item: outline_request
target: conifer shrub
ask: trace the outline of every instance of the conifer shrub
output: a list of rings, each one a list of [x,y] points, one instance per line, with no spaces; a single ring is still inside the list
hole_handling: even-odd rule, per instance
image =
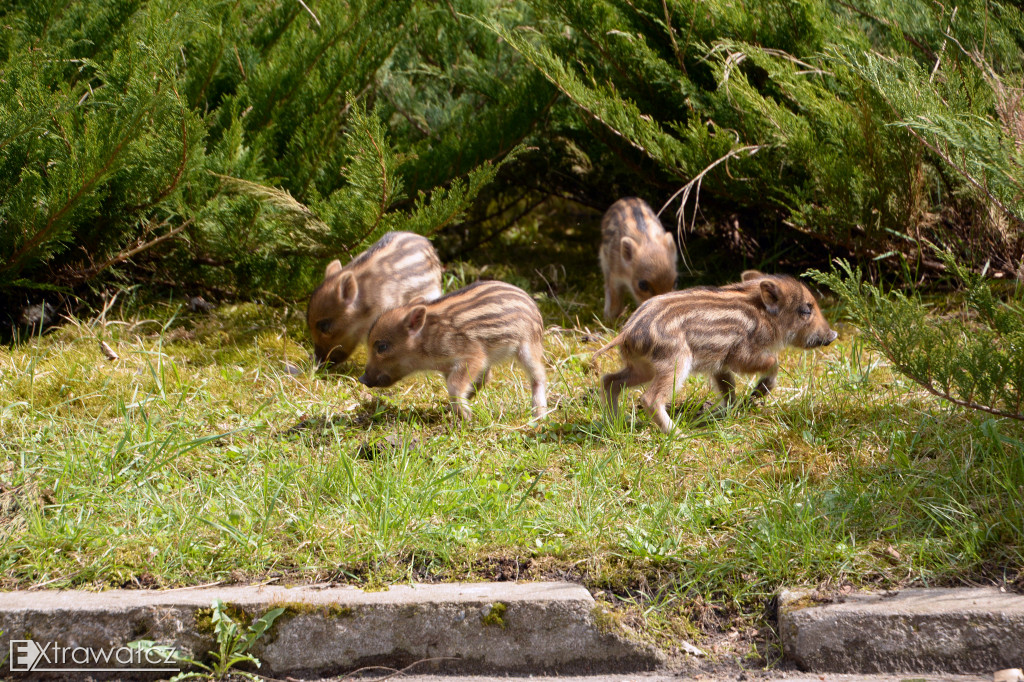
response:
[[[530,21],[479,18],[564,94],[563,102],[584,122],[574,146],[630,173],[602,171],[604,196],[638,193],[666,206],[665,216],[684,229],[715,236],[720,249],[742,241],[732,233],[745,232],[747,259],[791,268],[841,255],[870,264],[873,271],[899,271],[902,256],[939,275],[942,265],[913,245],[920,238],[947,245],[975,269],[991,259],[990,272],[1016,276],[1024,249],[1019,222],[994,227],[989,209],[993,199],[1008,205],[1021,196],[1019,185],[996,186],[986,170],[983,197],[972,190],[970,179],[953,170],[942,145],[967,136],[990,153],[988,163],[1020,171],[1020,149],[998,132],[1007,112],[986,82],[994,78],[1006,84],[1019,83],[1024,62],[1024,18],[1017,4],[995,0],[968,0],[955,8],[924,0],[890,3],[836,0],[755,0],[741,4],[720,0],[697,3],[655,0],[530,1]]]
[[[984,276],[960,265],[948,252],[939,252],[939,258],[963,287],[961,304],[947,310],[928,301],[916,289],[905,292],[866,282],[862,270],[840,260],[837,270],[831,273],[813,272],[814,279],[833,290],[843,303],[847,315],[855,321],[870,346],[882,353],[897,370],[931,393],[959,406],[1024,421],[1024,298],[1019,288],[1006,296],[998,296]]]
[[[551,90],[538,75],[509,66],[494,72],[498,38],[448,7],[412,0],[327,0],[305,3],[281,0],[211,3],[200,0],[76,0],[66,3],[14,1],[0,10],[0,296],[38,288],[73,292],[100,277],[119,276],[127,281],[212,288],[240,296],[268,293],[300,297],[313,284],[327,259],[351,257],[389,229],[406,229],[429,235],[459,219],[525,136],[551,96],[526,97]],[[477,0],[459,4],[466,11],[491,5]]]
[[[602,211],[619,195],[644,196],[689,240],[695,232],[710,245],[700,269],[715,269],[715,255],[738,251],[746,265],[794,270],[846,256],[874,277],[910,264],[927,276],[942,276],[947,267],[918,243],[937,243],[975,271],[1019,277],[1022,258],[1020,109],[1024,14],[1005,0],[967,0],[954,8],[926,0],[890,4],[865,0],[705,0],[515,0],[354,0],[206,2],[202,0],[74,0],[62,3],[13,0],[0,10],[0,294],[36,288],[76,291],[100,277],[221,289],[232,295],[304,295],[328,259],[355,254],[388,228],[444,235],[449,254],[488,238],[548,197],[564,197]]]

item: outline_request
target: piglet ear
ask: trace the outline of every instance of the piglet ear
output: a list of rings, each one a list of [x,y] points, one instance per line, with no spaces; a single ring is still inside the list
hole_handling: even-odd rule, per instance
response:
[[[745,282],[757,279],[765,278],[765,275],[759,271],[755,270],[745,270],[741,275],[741,281]]]
[[[342,274],[338,284],[338,293],[339,299],[344,305],[349,306],[354,302],[358,294],[358,285],[355,277],[350,271]]]
[[[623,260],[626,264],[630,264],[634,258],[637,248],[636,242],[631,237],[623,237],[620,242],[621,255]]]
[[[334,260],[328,264],[325,271],[325,279],[330,278],[336,275],[342,271],[342,266],[339,260]]]
[[[410,336],[417,334],[423,328],[425,321],[426,307],[422,305],[417,305],[407,313],[403,321],[403,325],[408,331]]]
[[[760,286],[761,299],[765,306],[767,312],[772,315],[779,314],[779,307],[781,299],[781,293],[775,281],[769,278],[761,279]]]

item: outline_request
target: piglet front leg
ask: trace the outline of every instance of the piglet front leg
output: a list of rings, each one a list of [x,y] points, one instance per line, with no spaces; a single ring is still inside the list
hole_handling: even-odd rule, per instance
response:
[[[775,388],[778,369],[778,365],[777,358],[766,354],[761,357],[760,366],[756,371],[763,374],[757,384],[750,394],[751,401],[757,401],[767,396]]]

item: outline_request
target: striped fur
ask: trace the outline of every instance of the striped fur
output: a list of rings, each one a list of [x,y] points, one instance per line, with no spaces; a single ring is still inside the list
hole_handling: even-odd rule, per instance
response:
[[[808,349],[830,344],[838,336],[829,326],[809,289],[795,279],[785,276],[769,276],[753,271],[744,272],[742,282],[722,287],[698,287],[657,296],[642,304],[629,319],[618,336],[595,354],[595,358],[618,345],[625,365],[620,371],[602,376],[602,387],[606,402],[613,413],[617,412],[619,395],[624,387],[651,383],[640,400],[661,430],[667,432],[674,426],[665,408],[691,372],[707,374],[722,397],[722,407],[729,404],[736,398],[733,372],[761,375],[752,395],[756,400],[773,390],[777,370],[777,354],[785,346]]]
[[[426,302],[441,296],[441,263],[431,243],[422,236],[407,232],[389,232],[343,268],[337,259],[327,266],[324,281],[312,295],[307,310],[307,321],[313,340],[317,362],[343,362],[365,338],[373,322],[384,310],[407,303],[421,296]]]
[[[369,331],[368,360],[361,382],[370,387],[386,387],[416,371],[438,371],[445,374],[452,407],[458,416],[468,419],[471,414],[466,402],[489,379],[489,366],[514,357],[530,376],[532,390],[532,404],[535,417],[539,418],[546,413],[546,377],[543,348],[543,321],[537,305],[527,293],[512,285],[497,281],[481,281],[446,295],[432,302],[406,305],[384,312]]]
[[[674,289],[676,277],[676,247],[671,234],[665,231],[651,207],[639,198],[631,197],[614,202],[602,219],[602,242],[599,255],[605,282],[605,318],[609,323],[620,315],[624,307],[624,297],[627,292],[639,303]]]

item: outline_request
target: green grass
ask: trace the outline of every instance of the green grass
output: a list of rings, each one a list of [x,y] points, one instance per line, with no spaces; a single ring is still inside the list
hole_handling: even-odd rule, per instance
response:
[[[372,585],[409,580],[546,577],[577,579],[629,612],[633,624],[652,637],[714,630],[726,616],[746,615],[760,625],[763,605],[780,585],[923,585],[1022,580],[1024,549],[1024,429],[1018,424],[949,408],[893,373],[880,357],[864,350],[847,327],[836,344],[816,352],[785,352],[777,391],[768,402],[715,422],[685,422],[666,438],[636,406],[637,391],[627,393],[623,418],[611,424],[601,410],[590,354],[608,334],[596,320],[599,274],[586,245],[578,247],[573,268],[586,277],[553,281],[562,270],[483,269],[538,292],[538,299],[551,327],[546,337],[552,413],[541,425],[530,422],[528,383],[520,370],[503,366],[474,402],[475,422],[461,426],[449,419],[441,376],[420,374],[388,390],[371,392],[357,383],[364,352],[332,374],[310,364],[302,302],[295,305],[225,304],[211,314],[188,313],[179,300],[119,307],[0,350],[0,588],[162,586],[276,579],[286,583],[330,579]],[[482,267],[459,263],[448,271],[450,287],[479,275]],[[711,396],[704,382],[688,383],[688,406]],[[99,350],[103,339],[121,356],[110,362]],[[606,372],[617,362],[611,355],[601,360]]]

